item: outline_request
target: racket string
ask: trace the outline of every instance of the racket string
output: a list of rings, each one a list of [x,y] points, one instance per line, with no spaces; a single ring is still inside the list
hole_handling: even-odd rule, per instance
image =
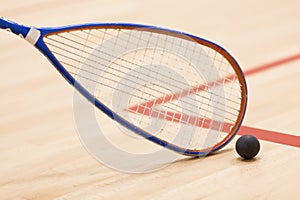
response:
[[[53,41],[57,42],[63,45],[67,45],[67,46],[75,49],[79,51],[80,49],[77,48],[55,40],[51,38],[47,38]],[[68,52],[69,53],[74,54],[72,55],[79,56],[73,52],[66,50],[55,45],[50,43],[47,43],[55,47]],[[119,65],[119,66],[129,70],[135,71],[135,70],[125,66],[121,65]],[[177,85],[170,84],[170,82],[165,82],[172,86],[174,86],[178,88],[178,90],[183,88],[181,88],[176,86]],[[98,64],[102,64],[94,60],[86,58],[88,59],[85,59],[94,62]],[[103,71],[91,65],[88,65],[92,68],[99,70],[101,72]],[[240,104],[230,99],[226,99],[226,100],[231,101],[239,105]],[[230,107],[231,106],[227,107],[230,108],[234,110],[235,111],[237,111],[236,108]],[[196,91],[195,93],[197,95],[199,96],[197,97],[203,98],[203,96],[198,95]],[[116,71],[125,73],[125,72],[111,68],[112,69],[116,70]],[[210,94],[215,95],[219,97],[221,97],[217,94],[213,93]],[[72,40],[70,40],[77,43],[78,44],[82,45],[82,44]],[[140,73],[147,76],[147,74],[140,72],[138,73]],[[104,60],[105,60],[104,58],[100,57],[96,57]],[[139,77],[131,77],[134,78],[141,78]],[[62,36],[60,36],[66,39],[68,39]],[[76,59],[73,59],[73,61],[76,61]],[[172,81],[175,81],[175,79],[172,79]],[[88,47],[92,49],[94,48],[90,47]],[[131,64],[136,64],[131,62]],[[122,59],[125,61],[128,61],[126,60]],[[110,61],[108,60],[106,60],[106,61]],[[89,52],[84,52],[87,53]],[[65,55],[60,55],[63,56]],[[102,51],[101,53],[103,53]]]
[[[151,72],[151,69],[149,69],[140,65],[138,65],[135,63],[128,60],[123,59],[121,58],[117,58],[121,60],[122,60],[131,65],[136,65],[134,66],[140,67]],[[92,50],[96,50],[95,51],[103,54],[108,56],[112,56],[110,54],[105,52],[106,51],[101,51],[90,46],[86,46]],[[65,36],[58,35],[58,36],[70,41],[71,41],[79,45],[83,45],[83,44],[69,38],[63,37]],[[179,80],[174,79],[173,81],[176,81],[178,83],[184,84],[186,83],[182,82]],[[78,37],[82,39],[83,38],[71,32],[68,33]],[[170,78],[164,74],[159,74],[163,77],[168,78]],[[99,45],[99,44],[92,41],[89,41],[95,45]],[[143,59],[139,59],[141,60],[139,61],[144,61],[142,60],[146,58],[145,57],[145,55],[143,58]],[[125,68],[127,67],[123,66],[121,67],[125,67]],[[85,31],[82,32],[86,33]],[[144,55],[146,54],[146,51],[145,53]],[[113,36],[112,34],[111,36]],[[88,53],[87,51],[86,53]]]
[[[108,80],[109,80],[115,83],[118,83],[118,82],[112,79],[110,79],[105,76],[101,76],[95,73],[69,64],[63,61],[60,61],[60,62],[65,64],[76,69],[84,71],[93,75],[99,76],[97,77]],[[122,78],[128,81],[135,83],[130,79],[120,76],[107,72],[105,72],[117,77]],[[57,52],[53,51],[55,53],[66,58],[71,59],[74,61],[76,61],[76,60],[65,55]],[[122,85],[145,93],[144,91],[140,89],[137,89],[131,86],[126,85],[121,83],[118,84],[120,84]],[[195,115],[199,114],[190,109],[186,108],[185,109]],[[220,102],[215,102],[210,99],[207,97],[200,96],[200,97],[205,98],[211,102],[214,103],[218,103]],[[163,95],[165,95],[166,94],[161,92],[161,91],[154,88],[151,90],[153,90],[162,94]],[[229,120],[229,121],[233,122],[235,121],[230,118],[225,117],[225,119]],[[207,106],[210,106],[210,104],[201,102],[201,104],[203,104]],[[94,82],[99,84],[104,85],[104,84],[98,81],[94,81]],[[146,93],[154,98],[158,98],[157,97],[150,94],[151,93]],[[221,111],[225,112],[227,110],[222,109],[218,109]],[[236,114],[232,113],[228,112],[227,114],[235,115]],[[179,99],[181,95],[179,93],[178,97],[174,96]],[[222,116],[218,114],[214,114],[217,115],[215,116],[222,117]],[[145,98],[142,100],[149,101],[149,99],[145,99]],[[214,112],[212,111],[207,111],[212,114]],[[194,106],[194,104],[187,103],[190,104],[188,105]],[[166,106],[166,108],[172,109],[171,108],[171,107]],[[73,73],[71,74],[78,75],[77,73]],[[191,91],[190,93],[197,93],[195,92]],[[85,64],[87,65],[92,67],[92,65]],[[109,86],[110,88],[114,88],[110,86]],[[183,95],[185,96],[190,96],[188,95]],[[105,86],[108,86],[107,83]],[[200,107],[195,107],[198,108],[202,108]],[[138,78],[140,77],[136,77],[134,78]],[[165,88],[163,89],[167,89],[169,88]],[[223,106],[225,104],[221,104]],[[228,108],[232,108],[230,107],[228,106]],[[196,101],[195,99],[192,100]],[[164,86],[159,86],[162,87]],[[185,92],[180,92],[183,93]]]
[[[101,31],[101,29],[96,29],[96,31],[103,33],[110,36],[115,36],[115,35],[107,33],[106,31]],[[89,46],[89,48],[103,54],[108,55],[110,54],[108,54],[103,51],[99,51],[99,50]],[[143,41],[147,42],[149,41],[141,39],[142,38],[141,35],[142,35],[141,33],[138,41],[138,42]],[[224,57],[222,57],[221,62],[227,66],[227,68],[229,64],[224,62]],[[71,32],[68,32],[68,33],[73,35],[82,39],[83,38]],[[136,64],[127,60],[123,60],[126,62],[130,64],[132,64],[137,65]],[[184,84],[186,83],[182,82],[179,80],[174,79],[177,83],[181,83]],[[104,38],[97,35],[90,33],[95,37],[100,38]],[[195,50],[196,46],[195,44],[193,47],[193,55],[195,54]],[[219,69],[219,71],[224,71],[222,72],[228,73],[229,70],[223,70]],[[99,45],[99,44],[92,41],[88,41],[95,45]],[[82,45],[82,44],[75,41],[72,41],[80,45]],[[163,75],[165,74],[160,74],[164,77],[168,78],[168,76]],[[84,30],[83,30],[81,31],[87,34],[89,34]],[[200,54],[202,54],[203,48],[201,48],[201,50]],[[151,69],[145,68],[144,69],[151,71]],[[178,45],[177,46],[182,48],[182,46]],[[70,40],[69,38],[65,38],[65,39]],[[136,65],[139,66],[137,67],[144,67],[142,66]],[[134,36],[132,36],[135,38],[138,38]],[[122,40],[124,41],[129,41],[127,40]],[[162,50],[166,50],[165,48]],[[208,51],[210,50],[208,47]],[[213,52],[217,53],[216,51]],[[210,58],[209,56],[206,57]],[[168,38],[167,35],[166,38]],[[120,39],[121,41],[122,39],[122,38]],[[176,45],[176,44],[177,43],[173,44]],[[184,70],[186,69],[181,69]],[[234,96],[237,97],[239,96]],[[142,32],[141,30],[140,32]],[[187,49],[186,47],[185,49]],[[120,59],[122,59],[121,57]],[[137,46],[138,48],[138,45]]]
[[[62,35],[57,35],[60,37],[71,42],[74,42],[82,47],[83,49],[77,48],[73,45],[68,44],[59,40],[52,39],[50,36],[46,38],[59,43],[64,47],[59,47],[53,43],[47,42],[45,44],[58,48],[63,51],[70,53],[75,56],[75,58],[66,56],[64,53],[54,52],[53,53],[61,56],[67,59],[66,62],[61,61],[63,64],[79,70],[84,70],[81,68],[76,66],[69,63],[68,60],[74,61],[75,63],[87,65],[93,71],[87,70],[85,71],[90,74],[91,73],[99,78],[105,79],[111,81],[115,83],[121,84],[123,83],[118,83],[117,79],[113,80],[105,76],[101,76],[97,73],[95,73],[95,70],[102,72],[101,69],[83,62],[87,62],[87,61],[98,64],[102,64],[94,60],[83,55],[89,55],[93,57],[106,60],[106,58],[99,57],[95,54],[91,54],[88,50],[89,49],[97,53],[99,49],[94,48],[88,44],[94,43],[96,45],[100,45],[88,38],[92,35],[92,31],[89,30],[89,33],[85,33],[88,35],[84,43],[79,42],[71,39]],[[228,121],[235,123],[239,110],[236,107],[225,104],[221,101],[222,102],[214,102],[211,97],[198,94],[199,88],[196,88],[196,90],[188,90],[188,95],[183,95],[179,94],[178,96],[182,96],[198,103],[201,102],[200,106],[197,109],[204,110],[206,114],[201,115],[193,110],[188,110],[188,111],[204,118],[208,117],[208,113],[218,115],[218,113],[213,113],[212,109],[204,109],[200,107],[205,106],[210,107],[212,103],[217,103],[226,108],[226,110],[222,109],[221,111],[232,116],[228,118],[224,118]],[[107,71],[103,74],[109,74],[114,76],[117,78],[121,78],[134,83],[133,79],[142,79],[142,76],[135,77],[131,75],[130,79],[126,79],[126,76],[116,75],[122,73],[123,71],[123,75],[126,75],[126,70],[134,71],[133,67],[142,67],[150,71],[152,70],[138,64],[129,60],[117,57],[113,57],[104,51],[99,52],[115,60],[111,64],[115,65],[109,69],[118,73],[114,74],[110,71]],[[159,75],[164,76],[170,81],[165,84],[171,85],[179,89],[179,91],[185,89],[179,86],[184,84],[173,77],[168,77],[158,71],[155,71],[155,76],[151,77],[155,80]],[[233,87],[230,87],[231,93],[230,98],[226,98],[226,102],[230,102],[236,105],[240,105],[241,95],[234,95],[241,90],[236,91]],[[132,88],[142,93],[142,95],[138,96],[132,93],[128,94],[141,100],[145,100],[147,103],[151,97],[155,99],[158,97],[150,93],[136,88]],[[111,88],[115,90],[119,90],[118,89],[109,85],[105,85],[105,83],[101,83],[89,78],[89,76],[85,77],[78,73],[70,71],[70,73],[76,76],[82,76],[82,78],[89,79],[89,81],[95,82],[100,85]],[[159,51],[146,52],[152,50],[151,48],[147,48],[144,52],[144,57],[140,58],[142,62],[147,56],[152,53],[150,64],[154,62],[155,53]],[[226,80],[226,76],[221,82],[213,84],[216,85],[222,85],[226,82],[230,82],[234,85],[237,80],[233,79]],[[210,103],[206,103],[203,100],[199,101],[197,99],[191,98],[189,96],[189,92],[193,94],[197,95],[197,98],[205,99]],[[77,54],[64,48],[65,45],[77,51],[81,51],[80,55]],[[160,94],[165,95],[169,93],[164,93],[157,89],[152,88],[153,92],[156,92]],[[163,105],[170,110],[178,111],[171,106]],[[82,39],[82,37],[72,32],[68,33],[72,35]],[[206,91],[210,93],[209,95],[215,95],[221,97],[220,95]],[[229,69],[228,63],[224,62],[225,63],[221,65],[226,65]],[[222,70],[223,72],[228,73],[229,70]],[[228,109],[231,109],[236,112],[229,112]],[[181,120],[181,123],[187,123],[187,121]],[[206,83],[207,91],[210,86]],[[216,52],[213,59],[217,59]],[[220,60],[219,63],[223,62],[224,58]],[[104,31],[106,35],[111,35],[105,31]],[[116,48],[116,42],[112,48]],[[172,105],[178,108],[178,105],[174,104]],[[161,62],[163,58],[161,55],[160,62]],[[140,38],[142,38],[142,34],[139,34]],[[109,58],[105,61],[111,61]],[[102,43],[105,39],[103,36]],[[160,85],[161,88],[167,89]],[[137,115],[142,113],[136,112]],[[157,44],[160,40],[156,40]],[[76,57],[80,57],[79,61]],[[127,84],[123,86],[129,87]],[[220,109],[219,105],[216,109]],[[165,51],[167,50],[163,50],[162,55]],[[172,84],[173,82],[179,85]],[[148,95],[148,98],[143,96]],[[178,99],[175,94],[175,99]],[[166,54],[170,57],[172,55]],[[130,65],[128,68],[126,64]],[[167,103],[172,104],[171,101]],[[138,53],[136,50],[135,55]],[[139,38],[137,42],[140,42]],[[195,54],[194,50],[192,54]],[[120,61],[123,64],[119,64]],[[184,70],[182,67],[180,70]],[[148,74],[142,74],[146,76]],[[176,121],[176,118],[172,120]],[[221,131],[223,128],[220,127]],[[129,44],[126,43],[125,46]],[[118,34],[120,34],[120,30]]]
[[[111,88],[118,91],[132,96],[138,98],[142,100],[149,101],[149,98],[143,98],[140,96],[135,95],[131,93],[128,93],[123,90],[121,90],[117,88],[112,87],[109,85],[95,80],[87,77],[70,71],[70,74],[72,74],[80,77],[98,84]],[[175,112],[175,113],[179,111],[173,108],[165,105],[164,106],[164,107]],[[132,88],[149,95],[155,98],[152,94],[145,92],[142,90],[134,88]],[[192,110],[185,108],[185,110],[186,110],[192,113],[193,114],[198,115],[201,113],[197,113]],[[142,104],[139,105],[139,107],[143,107],[143,110],[150,109],[150,108],[145,106]],[[61,62],[71,67],[73,67],[79,69],[81,69],[75,66],[73,66],[71,65],[62,61]],[[218,114],[211,112],[213,111],[206,111],[212,114],[214,114],[219,117],[221,117],[223,116]],[[232,122],[236,122],[230,118],[226,118],[225,116],[224,120],[225,119]],[[95,91],[100,91],[100,89],[94,88]],[[204,118],[208,115],[200,117]],[[114,81],[111,79],[107,79],[112,81]],[[141,114],[142,113],[136,112],[137,113]],[[102,77],[100,78],[104,78],[106,77]],[[123,86],[127,86],[129,85],[125,85]],[[98,98],[100,97],[95,96]],[[172,104],[175,105],[176,107],[176,104]],[[196,107],[199,108],[201,107]],[[190,116],[193,117],[195,116]],[[90,71],[89,73],[91,73]],[[132,111],[131,109],[130,111]],[[183,112],[182,114],[184,114]]]
[[[222,70],[222,68],[217,69],[225,73],[228,73],[229,69],[229,64],[227,61],[225,64],[224,60],[225,60],[223,56],[221,60],[222,61],[217,61],[227,66],[227,70]],[[133,64],[139,67],[144,67],[142,66],[138,65],[127,60],[124,60],[125,62]],[[193,56],[195,53],[195,51],[196,45],[193,45],[193,49],[192,54]],[[180,80],[174,79],[177,83],[180,83],[185,84],[185,82],[181,82]],[[105,52],[104,51],[100,51],[97,49],[94,50],[97,51],[103,54],[105,54]],[[188,48],[182,47],[184,46],[177,45],[179,47],[183,48],[187,51]],[[214,50],[213,49],[214,56],[218,55],[216,51]],[[202,47],[201,50],[199,53],[202,55],[203,49]],[[206,54],[203,54],[208,58],[212,58]],[[209,48],[206,49],[208,50],[208,52],[213,50]],[[163,75],[165,74],[159,74],[161,75],[168,78],[168,76]],[[151,69],[145,68],[143,68],[150,71],[151,73]],[[191,66],[191,64],[189,60],[185,60],[190,64]],[[240,96],[234,96],[232,97],[240,98]],[[166,51],[166,48],[163,47],[162,49],[165,51]],[[182,68],[181,68],[182,71],[187,70]],[[108,35],[113,36],[112,34],[108,34]],[[93,44],[97,45],[99,44],[95,43]],[[236,80],[230,80],[233,81],[238,81]],[[217,94],[212,93],[212,94],[217,95]],[[101,30],[97,30],[95,31],[99,31]],[[176,43],[174,44],[176,47]],[[95,49],[93,48],[91,47],[91,49]],[[167,35],[166,38],[168,38]],[[180,40],[181,42],[183,41],[181,40]],[[239,92],[241,91],[239,90],[238,90]],[[229,99],[228,99],[229,101],[231,100]],[[178,54],[177,56],[179,57]],[[122,59],[121,57],[120,59]],[[217,60],[216,58],[215,60]],[[178,61],[177,59],[176,61]],[[237,104],[239,104],[238,102]],[[158,37],[157,38],[158,40]],[[172,44],[173,46],[173,43]]]

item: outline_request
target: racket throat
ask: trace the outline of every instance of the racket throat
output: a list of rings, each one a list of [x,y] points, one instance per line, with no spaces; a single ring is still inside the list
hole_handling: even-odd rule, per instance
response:
[[[25,38],[25,40],[26,40],[33,45],[35,45],[39,39],[41,35],[41,32],[37,29],[33,27],[31,27]]]

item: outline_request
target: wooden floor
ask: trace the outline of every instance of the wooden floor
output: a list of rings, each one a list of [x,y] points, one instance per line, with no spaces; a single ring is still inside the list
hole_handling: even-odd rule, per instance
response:
[[[73,90],[40,53],[22,40],[1,30],[0,35],[0,58],[1,62],[0,85],[1,100],[0,107],[0,199],[111,199],[299,199],[300,173],[300,148],[261,140],[261,151],[255,160],[248,162],[242,161],[234,151],[234,145],[238,136],[218,154],[201,159],[183,159],[164,168],[151,173],[135,174],[123,173],[109,168],[94,159],[83,147],[76,132],[73,114]],[[53,26],[91,22],[121,21],[156,25],[185,31],[219,43],[232,53],[245,71],[262,67],[266,67],[268,63],[274,63],[268,69],[247,75],[249,91],[249,103],[244,125],[291,135],[300,136],[300,66],[300,2],[295,0],[283,1],[270,0],[264,1],[255,0],[247,3],[235,0],[223,1],[186,1],[154,0],[150,1],[140,0],[97,0],[33,0],[23,1],[13,0],[7,1],[1,0],[0,15],[25,24],[40,26]],[[266,135],[267,140],[272,140],[272,135]],[[292,56],[293,58],[283,61]]]

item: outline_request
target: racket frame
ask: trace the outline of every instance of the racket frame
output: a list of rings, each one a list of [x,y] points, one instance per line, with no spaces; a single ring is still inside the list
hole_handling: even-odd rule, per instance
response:
[[[247,104],[247,87],[244,75],[237,61],[222,47],[217,44],[205,39],[183,32],[160,27],[154,26],[130,23],[93,23],[73,25],[64,26],[53,28],[44,28],[32,27],[21,25],[1,17],[0,18],[0,28],[8,30],[25,39],[28,38],[29,33],[32,29],[40,33],[39,37],[33,45],[42,53],[44,54],[62,76],[75,88],[91,103],[95,105],[99,109],[104,112],[107,116],[134,132],[155,143],[182,154],[190,156],[200,156],[215,152],[222,148],[231,141],[238,131],[244,118]],[[68,32],[77,30],[98,29],[103,29],[107,28],[116,29],[136,29],[169,35],[196,42],[215,50],[226,58],[233,68],[241,85],[241,103],[240,110],[237,121],[232,128],[231,132],[220,142],[211,148],[207,149],[197,150],[187,149],[180,147],[154,136],[129,122],[116,113],[115,113],[97,99],[72,77],[49,49],[43,40],[44,37],[64,32]]]

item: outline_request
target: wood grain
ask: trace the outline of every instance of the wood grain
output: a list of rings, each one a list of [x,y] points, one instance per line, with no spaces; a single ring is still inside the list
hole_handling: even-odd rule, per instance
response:
[[[225,149],[214,155],[199,159],[184,158],[164,168],[151,173],[137,174],[122,173],[109,168],[92,158],[82,145],[75,129],[72,104],[73,90],[40,53],[22,40],[1,30],[0,35],[0,58],[1,62],[0,85],[1,100],[0,107],[0,199],[161,199],[298,199],[298,188],[300,184],[300,148],[261,141],[262,149],[255,161],[245,162],[238,158],[234,150],[234,140]],[[221,44],[235,56],[245,71],[262,64],[300,53],[300,23],[299,1],[262,1],[255,0],[247,3],[234,0],[220,2],[216,0],[204,1],[134,0],[125,1],[115,0],[88,0],[84,1],[74,0],[30,0],[22,2],[15,0],[1,1],[0,15],[25,24],[43,26],[56,26],[76,23],[110,21],[124,21],[169,27],[198,35]],[[257,127],[300,136],[299,120],[300,116],[300,75],[299,60],[273,69],[267,70],[247,78],[249,89],[249,104],[244,125]],[[118,141],[134,149],[144,147],[128,140]],[[104,121],[109,120],[102,116]],[[110,130],[113,135],[115,130]]]

